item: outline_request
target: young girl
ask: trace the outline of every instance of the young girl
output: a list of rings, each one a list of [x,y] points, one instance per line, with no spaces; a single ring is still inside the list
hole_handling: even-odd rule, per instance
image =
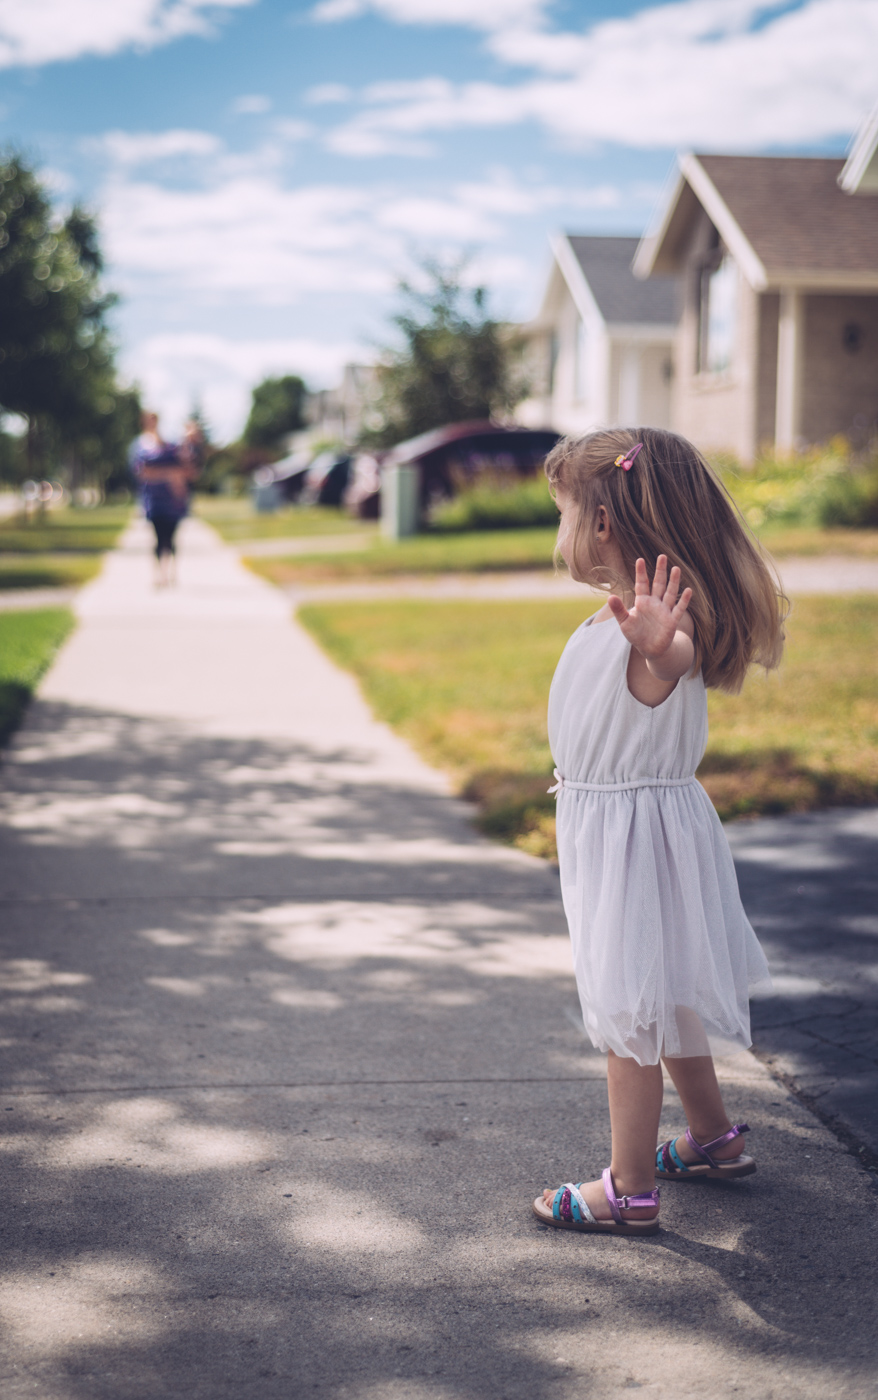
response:
[[[755,1162],[742,1151],[747,1124],[731,1125],[718,1087],[711,1052],[750,1046],[748,990],[768,983],[767,963],[741,905],[731,853],[712,804],[694,775],[707,741],[706,686],[736,693],[752,663],[774,668],[781,658],[785,599],[723,487],[694,446],[667,431],[607,430],[559,443],[545,464],[561,514],[558,548],[573,578],[611,591],[605,606],[573,634],[558,664],[549,699],[549,738],[557,765],[559,872],[585,1026],[594,1046],[607,1053],[613,1160],[600,1180],[549,1189],[534,1201],[534,1213],[548,1225],[587,1232],[648,1235],[658,1230],[659,1196],[654,1179],[686,1181],[741,1177],[755,1171]],[[689,1126],[685,1134],[655,1150],[663,1093],[662,1060],[679,1093]]]

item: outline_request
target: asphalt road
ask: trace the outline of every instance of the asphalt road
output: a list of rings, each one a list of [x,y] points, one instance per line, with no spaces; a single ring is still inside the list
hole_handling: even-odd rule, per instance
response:
[[[752,1025],[756,1051],[773,1071],[782,1077],[874,1167],[878,1169],[878,811],[872,809],[825,812],[735,824],[728,829],[746,907],[769,958],[777,994],[753,1003]]]

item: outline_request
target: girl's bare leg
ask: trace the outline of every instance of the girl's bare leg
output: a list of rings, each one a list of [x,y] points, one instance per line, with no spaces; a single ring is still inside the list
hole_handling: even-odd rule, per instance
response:
[[[662,1102],[663,1084],[660,1065],[641,1066],[634,1059],[618,1057],[610,1050],[608,1057],[608,1085],[612,1138],[611,1170],[617,1197],[653,1191],[655,1183],[655,1153]],[[609,1220],[611,1214],[602,1183],[598,1180],[584,1185],[582,1194],[597,1220]],[[655,1208],[642,1208],[625,1211],[625,1217],[631,1219],[655,1217]],[[544,1199],[551,1205],[554,1189],[544,1191]]]
[[[712,1141],[733,1127],[727,1115],[717,1080],[713,1059],[709,1054],[703,1056],[665,1059],[664,1064],[679,1094],[689,1127],[696,1141],[701,1144]],[[733,1159],[744,1151],[743,1137],[739,1137],[710,1154],[720,1160]],[[691,1164],[701,1160],[687,1142],[684,1135],[676,1139],[675,1145],[684,1163]]]

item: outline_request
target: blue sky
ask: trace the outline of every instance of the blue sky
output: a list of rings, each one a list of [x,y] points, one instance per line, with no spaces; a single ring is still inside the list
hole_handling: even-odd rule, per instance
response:
[[[0,116],[4,138],[39,160],[60,204],[82,197],[98,212],[109,260],[108,279],[124,298],[116,317],[122,364],[160,408],[171,431],[199,396],[219,437],[239,431],[252,384],[266,373],[298,371],[315,387],[333,383],[345,359],[371,357],[383,339],[397,279],[425,254],[470,255],[470,275],[489,284],[497,314],[522,320],[535,312],[548,264],[548,235],[555,230],[640,233],[647,224],[678,149],[843,153],[854,129],[878,97],[878,3],[874,0],[684,0],[653,4],[582,0],[134,0],[0,0]]]

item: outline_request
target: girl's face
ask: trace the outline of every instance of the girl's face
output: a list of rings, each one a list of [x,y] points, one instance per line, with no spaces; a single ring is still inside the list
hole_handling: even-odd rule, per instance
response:
[[[578,569],[574,555],[575,536],[580,511],[575,501],[562,485],[557,485],[554,498],[561,514],[559,526],[557,546],[573,580],[579,582],[589,581]],[[611,568],[620,575],[624,570],[619,550],[611,536],[607,511],[604,506],[599,506],[596,517],[589,523],[585,522],[580,532],[580,540],[583,536],[583,530],[594,530],[594,548],[600,564]]]
[[[556,488],[555,499],[561,516],[559,524],[557,547],[573,579],[581,581],[575,567],[573,550],[577,519],[577,509],[575,501],[560,483]]]

